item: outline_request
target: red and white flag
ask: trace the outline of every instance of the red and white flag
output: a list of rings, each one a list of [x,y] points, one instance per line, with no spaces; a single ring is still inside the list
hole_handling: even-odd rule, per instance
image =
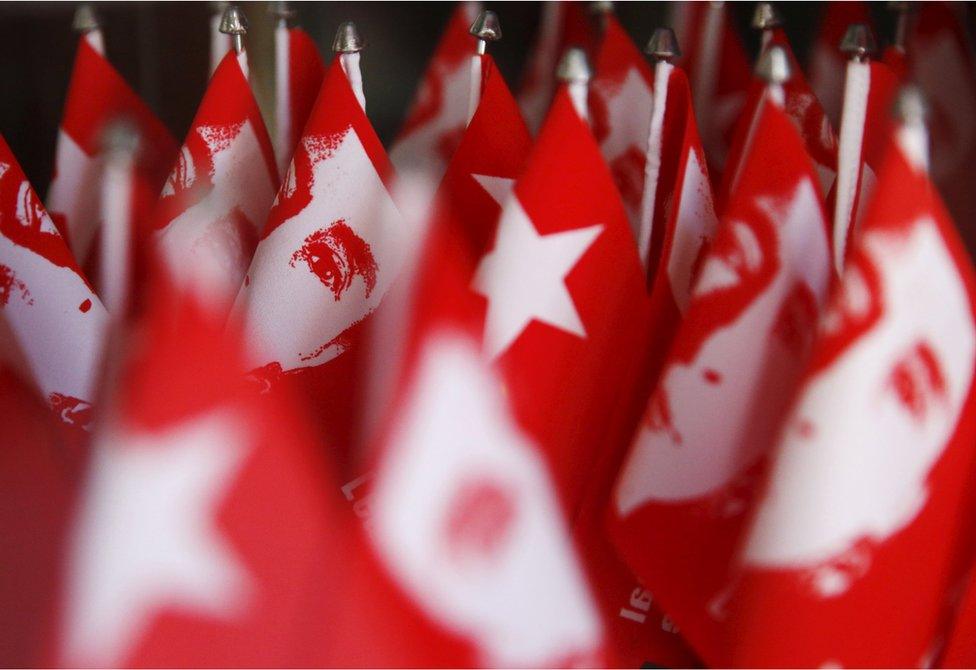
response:
[[[255,351],[250,361],[256,379],[272,387],[283,377],[302,373],[335,448],[347,448],[356,419],[358,386],[362,376],[351,350],[362,338],[365,320],[378,306],[404,263],[406,243],[413,234],[387,191],[392,169],[382,146],[353,91],[342,64],[336,59],[327,72],[319,95],[275,202],[234,306],[235,317],[241,319],[245,334]]]
[[[178,146],[168,131],[105,57],[99,47],[100,31],[96,30],[80,37],[58,136],[53,178],[47,196],[47,207],[53,221],[68,243],[79,265],[87,269],[97,256],[100,217],[101,167],[98,157],[102,144],[102,135],[109,123],[123,121],[134,126],[142,139],[137,168],[157,195],[177,154]],[[147,216],[145,202],[138,218]]]
[[[426,70],[423,79],[397,138],[390,149],[390,159],[400,174],[418,174],[427,181],[430,192],[435,190],[460,142],[467,121],[470,89],[470,58],[476,54],[477,41],[468,31],[479,10],[476,2],[459,2],[456,7]]]
[[[595,51],[594,36],[583,3],[564,0],[542,3],[538,30],[534,44],[529,55],[520,89],[517,98],[524,118],[531,132],[536,134],[545,120],[557,88],[556,71],[559,60],[568,47],[577,46],[591,54]]]
[[[852,24],[871,25],[871,17],[866,3],[859,0],[844,1],[833,0],[826,2],[818,31],[813,42],[809,57],[808,67],[810,86],[820,102],[832,126],[836,128],[840,127],[844,93],[846,57],[839,48],[848,27]]]
[[[229,307],[240,286],[265,222],[278,185],[277,169],[270,139],[247,79],[245,55],[228,53],[213,75],[172,171],[164,186],[153,216],[153,223],[162,258],[176,278],[216,303]]]
[[[918,6],[918,13],[910,27],[907,49],[907,60],[912,79],[921,87],[930,110],[928,125],[932,142],[931,163],[931,177],[965,240],[971,244],[976,241],[976,191],[973,187],[972,167],[976,162],[976,63],[971,40],[958,10],[963,7],[957,3],[927,2]]]
[[[275,152],[280,176],[284,176],[320,89],[325,69],[314,41],[301,27],[288,27],[286,20],[280,20],[275,30],[276,139]]]
[[[108,314],[75,261],[73,255],[29,183],[7,144],[0,137],[0,309],[30,367],[35,384],[52,408],[65,423],[86,427],[92,419],[92,408],[108,322]]]
[[[800,133],[806,152],[813,162],[822,193],[827,193],[833,185],[837,168],[837,140],[829,120],[805,78],[795,57],[785,32],[780,28],[772,28],[763,50],[775,45],[781,47],[786,53],[791,65],[791,76],[782,86],[784,94],[784,109]],[[760,113],[768,96],[766,83],[758,77],[754,77],[748,91],[747,101],[737,122],[734,137],[723,173],[718,195],[720,210],[728,202],[741,177],[746,155],[750,153],[756,130]]]
[[[676,62],[687,72],[691,83],[692,95],[712,179],[716,184],[724,168],[736,123],[742,113],[751,79],[751,69],[741,40],[729,16],[729,7],[726,3],[678,2],[671,5],[672,13],[671,22],[683,54]]]
[[[976,365],[976,280],[972,264],[927,176],[917,128],[902,125],[881,170],[875,196],[851,250],[843,276],[821,320],[815,348],[779,442],[767,486],[742,553],[742,572],[736,583],[735,665],[931,667],[943,645],[950,596],[971,564],[973,543],[971,474],[976,458],[976,396],[972,387]]]
[[[757,479],[809,350],[818,313],[830,281],[828,234],[816,176],[789,115],[770,102],[764,102],[740,182],[697,276],[682,323],[623,468],[612,498],[610,524],[614,539],[624,558],[679,626],[684,636],[705,661],[715,663],[728,567],[756,489]]]
[[[639,223],[641,197],[643,192],[645,163],[652,110],[653,73],[613,13],[604,15],[605,29],[595,60],[595,74],[590,83],[589,96],[590,117],[593,133],[599,144],[604,158],[610,168],[624,204],[636,239]]]

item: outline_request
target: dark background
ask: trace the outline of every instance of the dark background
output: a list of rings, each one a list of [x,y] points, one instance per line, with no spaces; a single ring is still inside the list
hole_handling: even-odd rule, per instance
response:
[[[39,192],[45,193],[50,177],[58,125],[78,37],[70,29],[75,2],[0,2],[0,129]],[[212,9],[208,2],[94,2],[102,21],[108,58],[178,138],[183,139],[207,83],[209,58],[209,19]],[[344,20],[355,20],[368,44],[362,55],[368,114],[384,142],[389,143],[395,135],[433,49],[454,6],[451,2],[297,2],[298,21],[318,42],[324,61],[331,58],[330,46],[335,29]],[[502,2],[486,4],[500,15],[505,39],[491,46],[492,53],[511,86],[516,88],[539,21],[540,2]],[[265,2],[242,2],[252,28],[247,41],[254,84],[263,108],[270,111],[270,74],[273,70],[272,21]],[[786,2],[778,4],[798,56],[803,62],[818,25],[824,2]],[[636,42],[642,46],[654,28],[667,22],[667,2],[617,2],[615,11]],[[755,51],[758,36],[747,27],[754,2],[728,3],[748,49]],[[890,34],[891,18],[881,2],[871,4],[881,42]]]

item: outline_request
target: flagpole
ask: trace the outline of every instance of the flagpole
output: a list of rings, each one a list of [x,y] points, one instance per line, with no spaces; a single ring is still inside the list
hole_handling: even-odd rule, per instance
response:
[[[75,32],[83,36],[92,48],[101,55],[105,54],[104,40],[99,19],[95,11],[91,5],[87,3],[82,3],[77,8],[73,17],[72,27]]]
[[[589,82],[592,77],[592,70],[585,52],[581,47],[570,47],[565,52],[557,68],[557,80],[567,85],[567,90],[576,111],[583,120],[589,123],[588,96],[588,88]]]
[[[866,24],[852,24],[848,28],[839,46],[841,52],[849,57],[846,69],[839,142],[833,227],[834,247],[834,263],[838,273],[842,272],[846,248],[846,243],[862,168],[862,150],[870,84],[870,72],[869,55],[876,50],[875,38]]]
[[[341,24],[337,30],[332,47],[334,53],[338,54],[341,65],[348,79],[356,97],[364,111],[366,107],[360,63],[360,52],[365,47],[365,43],[362,39],[354,22],[348,21]]]
[[[595,20],[601,37],[605,34],[607,27],[610,15],[615,12],[613,0],[597,0],[589,3],[588,8],[590,14]]]
[[[291,106],[290,95],[289,48],[289,28],[296,15],[296,11],[288,2],[278,1],[270,3],[268,11],[275,21],[275,106],[276,154],[278,158],[279,176],[283,177],[290,159],[286,154],[286,147],[290,147],[292,132],[289,110]]]
[[[694,86],[692,93],[693,105],[697,118],[699,128],[708,147],[713,147],[722,139],[715,134],[714,111],[710,102],[715,99],[716,94],[723,36],[722,32],[725,14],[725,3],[721,1],[713,1],[708,3],[700,38],[697,44],[697,58],[694,62],[696,70],[692,77]]]
[[[469,124],[474,115],[480,100],[482,84],[482,58],[485,54],[488,42],[492,42],[500,40],[502,36],[499,19],[495,12],[488,10],[482,10],[469,29],[469,33],[478,40],[476,54],[471,57],[470,83],[468,113],[466,124]]]
[[[654,222],[655,206],[662,154],[663,123],[667,102],[667,92],[670,75],[674,68],[673,61],[682,55],[676,37],[671,28],[663,27],[655,30],[643,51],[655,61],[651,116],[645,157],[644,180],[640,209],[638,240],[639,257],[646,270],[650,263],[649,253]]]
[[[914,85],[906,85],[899,92],[894,105],[894,116],[900,125],[896,132],[895,139],[905,156],[916,170],[928,173],[930,165],[929,160],[929,136],[926,124],[926,118],[928,114],[928,106],[920,89]]]
[[[220,32],[231,37],[233,49],[237,55],[243,71],[248,77],[248,67],[244,41],[244,36],[247,32],[248,24],[246,17],[241,9],[236,5],[230,3],[225,10],[222,17],[219,28]]]
[[[211,10],[210,25],[210,74],[212,75],[227,51],[228,39],[220,30],[220,25],[223,15],[230,3],[225,0],[210,1]]]
[[[755,8],[751,23],[752,28],[756,29],[761,31],[761,41],[760,54],[770,45],[775,27],[782,27],[783,21],[781,15],[773,4],[769,2],[758,2]]]
[[[906,49],[909,3],[903,0],[889,0],[886,5],[887,10],[896,12],[895,32],[893,46],[904,53]]]
[[[139,134],[135,126],[124,119],[112,123],[107,127],[101,139],[101,148],[104,160],[100,208],[102,223],[100,242],[99,277],[100,281],[99,292],[106,309],[114,321],[119,322],[124,319],[129,299],[131,276],[131,256],[132,210],[134,191],[133,173],[140,144]]]

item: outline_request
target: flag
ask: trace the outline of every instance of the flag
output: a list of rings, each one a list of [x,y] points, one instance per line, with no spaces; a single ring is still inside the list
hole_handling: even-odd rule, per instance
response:
[[[671,4],[673,28],[683,53],[675,62],[687,72],[691,84],[693,99],[711,176],[716,184],[724,168],[736,124],[745,103],[751,78],[751,71],[742,42],[728,14],[728,5],[721,3],[677,2]]]
[[[785,96],[784,108],[798,130],[803,141],[805,149],[814,164],[822,192],[827,193],[833,184],[837,167],[837,141],[828,118],[802,73],[785,33],[781,28],[773,28],[766,48],[776,45],[784,49],[791,64],[791,76],[782,86]],[[718,200],[722,209],[736,187],[742,171],[743,158],[749,150],[759,113],[767,96],[767,85],[760,78],[754,77],[750,85],[746,102],[736,125],[734,136],[718,192]]]
[[[324,67],[315,44],[309,35],[299,27],[289,28],[284,21],[280,21],[275,31],[276,95],[276,140],[275,153],[278,163],[279,175],[284,176],[322,83]]]
[[[456,249],[465,245],[454,226],[432,226],[422,260],[406,373],[398,387],[397,401],[379,446],[369,494],[369,528],[375,552],[399,586],[425,615],[458,640],[459,654],[452,663],[458,667],[591,666],[603,664],[601,625],[571,541],[551,474],[536,439],[521,425],[504,391],[502,375],[484,358],[480,344],[482,324],[479,301],[468,288],[469,259]]]
[[[122,120],[134,126],[143,139],[137,168],[157,196],[179,148],[169,132],[99,50],[92,45],[90,33],[79,39],[72,73],[58,135],[53,179],[47,197],[47,207],[53,221],[69,245],[79,265],[87,269],[97,257],[100,211],[101,167],[98,160],[103,133],[109,123]],[[144,218],[148,213],[144,208],[136,218]]]
[[[624,204],[636,239],[639,223],[641,199],[644,186],[644,174],[652,107],[653,73],[615,16],[611,13],[605,16],[605,29],[595,60],[595,75],[590,83],[589,103],[593,133],[599,144],[604,158],[610,168]]]
[[[107,312],[75,261],[74,257],[38,198],[5,141],[0,137],[0,308],[32,372],[33,380],[47,402],[64,423],[86,428],[92,419],[92,404],[97,392],[97,380],[108,319]]]
[[[819,100],[832,127],[840,128],[844,88],[846,59],[839,47],[847,29],[852,24],[861,24],[870,26],[872,22],[866,3],[856,0],[847,2],[836,0],[830,0],[825,6],[818,31],[815,36],[809,58],[808,67],[811,88]]]
[[[742,572],[736,583],[736,665],[865,666],[931,667],[942,647],[951,591],[957,588],[973,557],[972,498],[976,404],[972,383],[976,365],[976,287],[972,265],[914,150],[903,142],[909,129],[903,126],[880,171],[876,194],[852,247],[842,279],[822,317],[815,346],[794,405],[783,428],[767,486],[742,552]]]
[[[531,132],[537,133],[545,119],[557,88],[556,71],[559,59],[567,48],[573,46],[582,47],[592,55],[594,48],[594,38],[582,3],[563,0],[542,3],[538,32],[526,65],[522,83],[517,98],[524,118]]]
[[[436,189],[461,139],[468,116],[468,101],[470,89],[470,59],[476,52],[477,41],[468,31],[478,12],[478,3],[459,1],[429,63],[403,125],[390,150],[390,159],[400,173],[419,173],[427,180],[431,193]]]
[[[356,345],[362,338],[365,319],[377,308],[404,262],[405,242],[412,234],[387,190],[393,171],[379,140],[355,96],[338,58],[328,69],[317,100],[275,202],[236,301],[233,315],[243,323],[245,336],[254,349],[250,361],[255,380],[271,389],[283,378],[301,376],[305,390],[313,397],[333,449],[348,450],[354,438],[362,376],[357,359]]]
[[[193,285],[211,301],[229,305],[241,284],[278,186],[277,170],[269,137],[247,79],[244,54],[228,53],[214,73],[173,168],[163,188],[153,215],[156,240],[174,277]]]
[[[684,316],[613,493],[610,520],[612,537],[629,565],[675,621],[688,641],[706,662],[715,663],[727,569],[756,489],[756,481],[809,349],[818,312],[827,290],[830,274],[827,230],[815,173],[789,115],[771,103],[764,102],[741,179],[699,271]]]

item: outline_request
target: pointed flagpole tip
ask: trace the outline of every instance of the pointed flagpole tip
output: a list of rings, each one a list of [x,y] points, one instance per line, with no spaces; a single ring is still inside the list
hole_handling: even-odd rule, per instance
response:
[[[670,62],[682,55],[674,31],[669,27],[660,27],[655,30],[644,49],[645,54],[657,60],[662,61]]]
[[[248,25],[247,19],[243,12],[238,6],[232,4],[227,6],[223,13],[219,27],[219,31],[224,34],[235,36],[240,35],[244,35],[247,33]]]
[[[588,82],[592,77],[592,69],[585,52],[581,47],[570,47],[565,52],[559,63],[556,74],[559,81],[567,83],[582,82]]]
[[[99,29],[100,26],[97,15],[91,4],[83,3],[77,6],[72,23],[72,27],[75,32],[83,34]]]
[[[469,28],[469,33],[481,40],[487,42],[493,42],[502,39],[502,33],[498,16],[495,12],[488,10],[483,10],[479,14]]]
[[[351,21],[346,21],[339,26],[332,44],[332,50],[336,53],[353,53],[361,51],[366,46],[364,41],[361,37],[355,23]]]
[[[873,33],[866,24],[856,23],[848,26],[839,46],[840,51],[852,58],[862,61],[866,59],[877,50],[877,45]]]
[[[268,10],[268,14],[277,20],[282,20],[286,22],[290,22],[294,20],[298,12],[292,7],[291,3],[284,1],[275,1],[269,3]]]
[[[601,0],[597,1],[589,2],[588,6],[588,10],[591,15],[600,16],[614,13],[614,3],[610,0]]]
[[[110,157],[126,157],[134,155],[139,150],[140,142],[140,135],[137,127],[132,121],[126,118],[121,118],[108,123],[101,132],[100,141],[101,150]]]
[[[792,75],[792,65],[785,49],[778,45],[772,45],[763,52],[756,66],[755,75],[768,84],[782,84],[788,81]]]
[[[760,2],[756,4],[751,23],[752,28],[759,30],[766,30],[781,26],[783,22],[782,18],[779,12],[773,4],[769,2]]]
[[[910,84],[902,87],[896,96],[893,106],[893,115],[896,120],[905,125],[918,125],[924,123],[928,114],[928,104],[920,88],[915,85]]]

